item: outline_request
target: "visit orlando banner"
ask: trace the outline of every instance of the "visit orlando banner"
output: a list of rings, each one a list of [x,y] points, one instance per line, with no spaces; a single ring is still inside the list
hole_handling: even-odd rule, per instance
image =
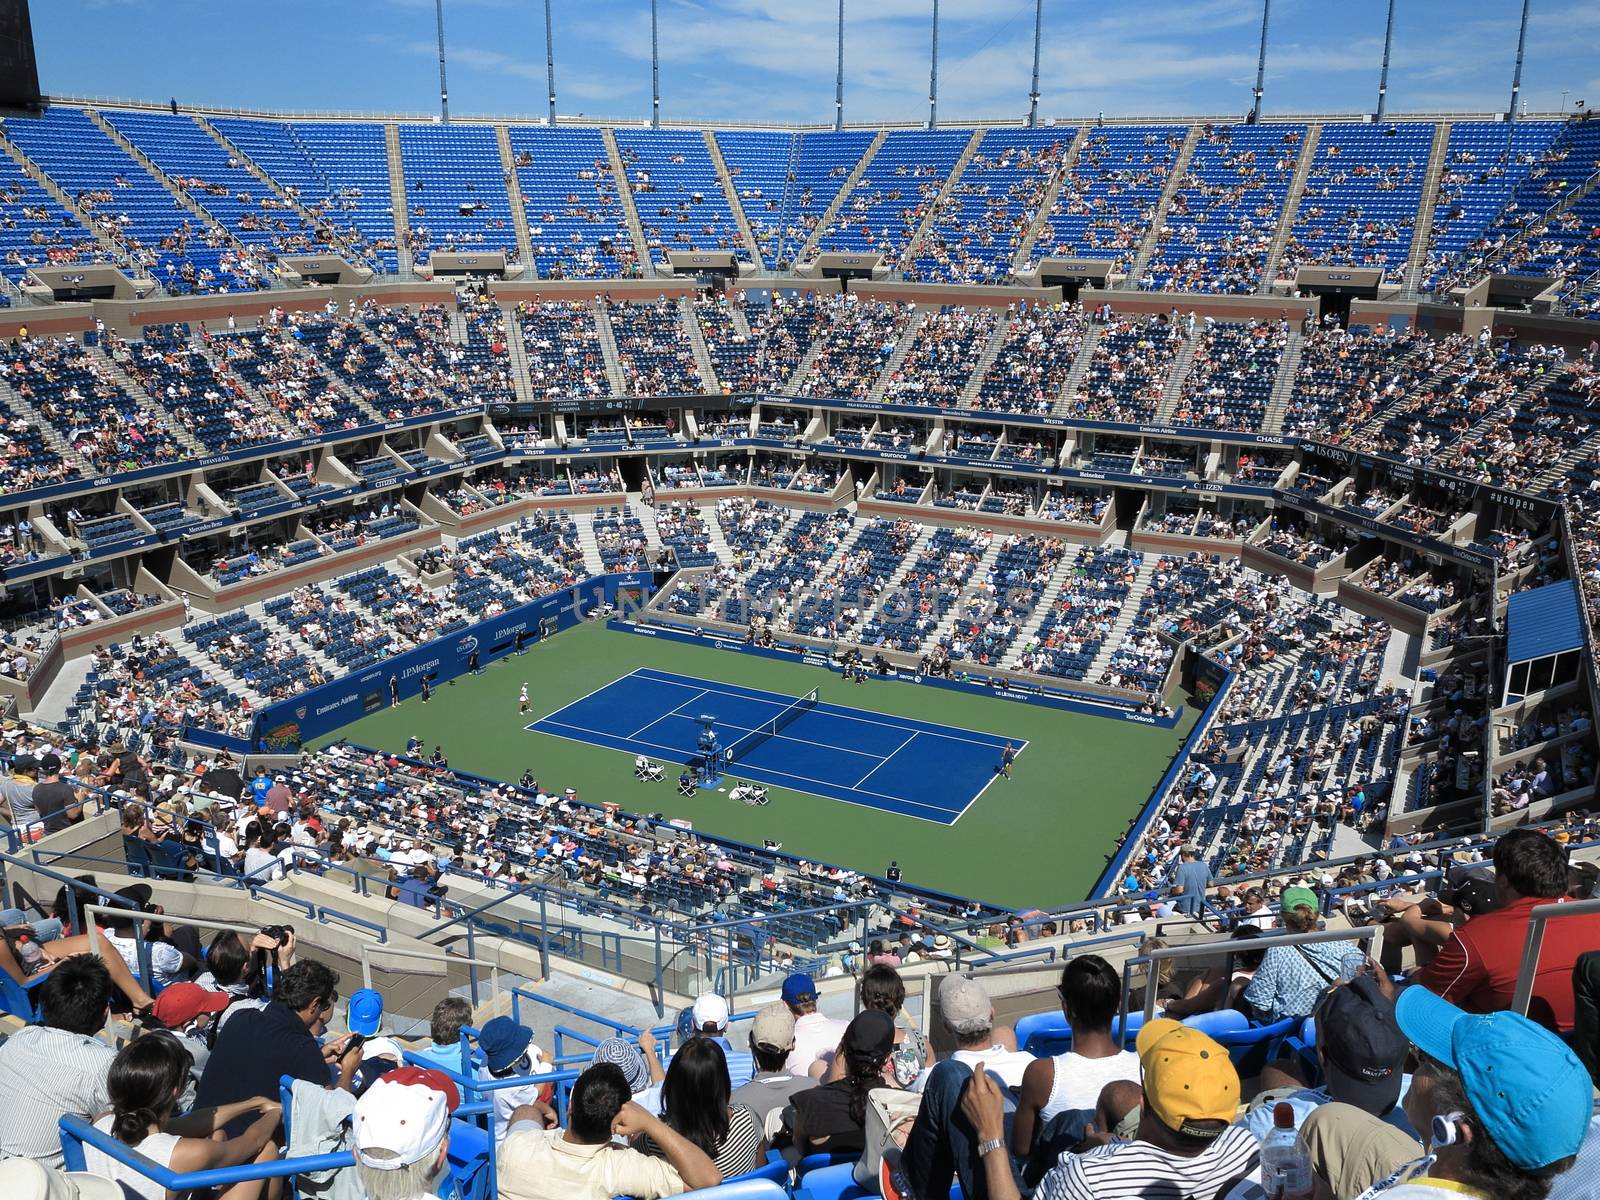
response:
[[[543,620],[552,619],[557,630],[572,627],[599,604],[615,604],[619,590],[634,589],[643,601],[651,590],[653,575],[640,572],[599,576],[446,635],[422,646],[263,709],[257,717],[251,741],[255,753],[285,754],[298,752],[302,745],[389,704],[392,678],[402,699],[419,694],[424,675],[432,686],[465,673],[475,652],[481,666],[514,651],[518,632],[527,632],[529,644],[536,642]]]

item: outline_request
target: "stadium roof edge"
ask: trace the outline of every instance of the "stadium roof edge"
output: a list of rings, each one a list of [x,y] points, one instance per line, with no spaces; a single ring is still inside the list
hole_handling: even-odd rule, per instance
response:
[[[433,113],[365,112],[330,110],[275,110],[181,103],[180,112],[204,116],[247,117],[278,120],[370,121],[437,124],[440,117]],[[1043,117],[1040,128],[1092,125],[1150,125],[1241,124],[1246,114],[1241,113],[1115,116],[1084,115]],[[783,131],[832,131],[832,122],[765,122],[662,119],[662,128],[701,129],[705,128]],[[46,103],[146,111],[169,111],[171,103],[135,99],[52,94]],[[1370,112],[1338,113],[1263,114],[1261,124],[1357,123],[1374,121]],[[1421,112],[1386,114],[1385,124],[1419,121],[1504,121],[1504,112]],[[557,127],[649,128],[648,117],[557,116]],[[548,118],[527,114],[492,114],[454,113],[452,124],[486,123],[549,126]],[[1027,128],[1023,117],[990,117],[939,121],[939,129]],[[921,120],[847,122],[846,130],[921,130],[927,126]],[[1522,121],[1565,121],[1574,114],[1528,113],[1518,119]]]

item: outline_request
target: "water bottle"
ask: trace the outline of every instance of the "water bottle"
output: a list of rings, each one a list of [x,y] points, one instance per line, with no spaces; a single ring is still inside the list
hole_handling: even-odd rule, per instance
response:
[[[30,934],[23,933],[16,936],[16,950],[24,975],[30,975],[42,968],[44,956],[42,949]]]
[[[1283,1101],[1275,1105],[1273,1113],[1273,1128],[1263,1141],[1260,1157],[1260,1176],[1263,1189],[1268,1200],[1309,1200],[1313,1193],[1312,1171],[1309,1152],[1295,1125],[1295,1110],[1290,1103]]]

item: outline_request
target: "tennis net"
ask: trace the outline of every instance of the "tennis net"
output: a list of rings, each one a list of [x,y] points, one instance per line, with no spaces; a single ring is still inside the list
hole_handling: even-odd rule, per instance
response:
[[[780,732],[800,716],[816,707],[819,700],[819,689],[812,689],[786,708],[770,721],[764,723],[729,745],[724,752],[725,761],[731,763],[740,759],[753,749]]]

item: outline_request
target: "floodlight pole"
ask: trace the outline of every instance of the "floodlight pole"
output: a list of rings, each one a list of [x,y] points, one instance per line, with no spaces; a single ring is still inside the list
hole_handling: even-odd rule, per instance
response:
[[[1030,104],[1028,122],[1028,128],[1036,128],[1038,121],[1038,105],[1040,97],[1039,83],[1042,24],[1042,8],[1043,0],[1035,0],[1035,22],[1032,73],[1029,97]]]
[[[1395,12],[1395,0],[1389,0],[1387,8],[1387,18],[1378,94],[1378,99],[1375,120],[1382,123],[1386,109],[1387,84],[1390,64]]]
[[[1250,124],[1259,122],[1264,86],[1268,32],[1270,13],[1270,0],[1263,0],[1263,16],[1260,39],[1257,76],[1253,93],[1253,102],[1250,117]]]
[[[651,49],[652,71],[652,105],[651,128],[659,128],[660,110],[658,42],[657,35],[657,0],[651,0]]]
[[[844,87],[844,18],[845,0],[838,0],[838,20],[835,115],[834,126],[835,131],[841,131],[843,127]]]
[[[556,123],[556,98],[551,11],[551,0],[544,0],[544,17],[547,53],[547,79],[549,114],[549,124],[553,127]]]
[[[938,44],[939,10],[939,0],[933,0],[931,58],[929,96],[930,110],[927,128],[933,130],[936,125]]]
[[[443,8],[443,0],[435,0],[441,107],[441,121],[447,124],[449,120],[447,83],[446,78],[445,42]]]
[[[1510,103],[1507,115],[1507,131],[1504,160],[1508,165],[1511,161],[1513,152],[1513,137],[1520,92],[1520,84],[1531,4],[1531,0],[1523,0],[1519,33],[1515,60]]]

